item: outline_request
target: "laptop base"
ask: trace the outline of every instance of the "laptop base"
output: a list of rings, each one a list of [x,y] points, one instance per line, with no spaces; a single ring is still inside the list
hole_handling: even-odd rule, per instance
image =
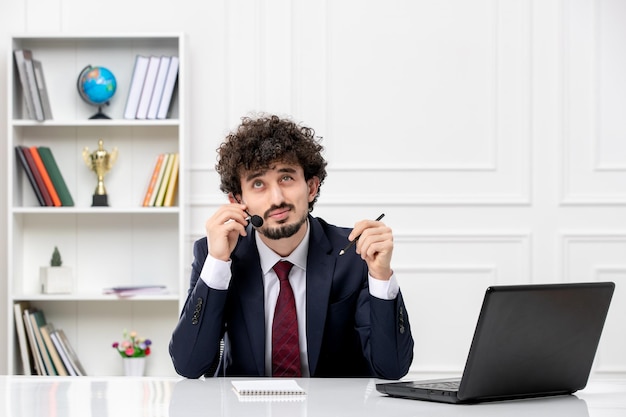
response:
[[[420,384],[424,382],[432,382],[437,380],[432,380],[428,381],[408,382],[380,383],[376,384],[377,391],[392,397],[441,403],[456,404],[475,404],[483,402],[503,401],[524,400],[523,399],[571,395],[573,392],[566,391],[560,392],[550,392],[532,393],[520,395],[514,395],[503,397],[498,397],[474,399],[460,399],[458,396],[458,391],[435,389],[430,389],[418,387],[413,387],[414,384]],[[450,381],[448,379],[440,381]]]

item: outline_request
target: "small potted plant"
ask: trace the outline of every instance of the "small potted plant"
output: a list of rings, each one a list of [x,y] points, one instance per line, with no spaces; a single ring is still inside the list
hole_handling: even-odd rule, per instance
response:
[[[145,368],[145,359],[151,352],[151,339],[139,338],[136,331],[128,332],[124,330],[122,342],[115,342],[111,345],[120,355],[123,359],[124,363],[124,371],[126,376],[143,376]]]
[[[62,266],[62,259],[58,247],[55,246],[52,255],[50,262],[50,266],[40,267],[40,276],[42,288],[42,292],[46,294],[54,294],[71,293],[73,284],[72,273],[72,269],[66,266]]]

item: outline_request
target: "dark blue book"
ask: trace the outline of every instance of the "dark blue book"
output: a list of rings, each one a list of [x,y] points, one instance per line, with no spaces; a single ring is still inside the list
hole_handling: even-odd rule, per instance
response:
[[[37,182],[34,176],[30,166],[20,146],[16,146],[15,151],[17,158],[22,166],[31,185],[39,203],[42,206],[46,206],[46,203],[40,190],[39,189]]]

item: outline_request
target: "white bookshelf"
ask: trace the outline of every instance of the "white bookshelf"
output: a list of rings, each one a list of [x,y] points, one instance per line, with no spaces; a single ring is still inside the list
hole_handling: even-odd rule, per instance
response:
[[[12,37],[8,60],[8,165],[8,220],[7,288],[8,374],[22,374],[22,369],[13,313],[14,302],[24,300],[44,311],[47,321],[64,330],[89,375],[123,375],[122,360],[110,345],[121,340],[124,329],[133,330],[154,342],[146,367],[146,375],[175,375],[168,353],[169,337],[177,321],[186,288],[183,263],[188,251],[184,246],[186,177],[185,172],[185,63],[183,34],[156,34],[116,35],[25,35]],[[126,120],[123,116],[135,60],[137,54],[178,56],[180,60],[178,84],[169,118],[162,120]],[[75,203],[75,207],[40,207],[30,184],[13,151],[16,145],[50,147]],[[54,119],[41,122],[28,119],[22,101],[22,88],[14,67],[12,53],[13,49],[31,49],[34,57],[42,63]],[[180,160],[177,195],[174,207],[142,207],[143,199],[158,153],[179,152]],[[98,110],[81,99],[76,88],[77,76],[86,65],[103,66],[113,71],[117,81],[117,90],[109,106],[102,109],[111,120],[88,120]],[[92,207],[92,197],[96,184],[96,177],[82,160],[82,149],[97,150],[99,138],[103,140],[105,149],[119,148],[117,161],[105,178],[109,207]],[[55,245],[60,250],[64,265],[73,268],[74,282],[72,294],[42,295],[39,279],[39,267],[48,265]],[[107,287],[143,284],[166,285],[170,293],[122,299],[102,293]]]

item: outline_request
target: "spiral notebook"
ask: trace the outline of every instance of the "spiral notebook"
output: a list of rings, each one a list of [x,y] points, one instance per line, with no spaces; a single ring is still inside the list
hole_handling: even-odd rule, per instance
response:
[[[259,380],[235,380],[231,381],[234,389],[237,394],[241,396],[302,396],[307,395],[305,391],[295,380],[285,379],[261,379]]]

